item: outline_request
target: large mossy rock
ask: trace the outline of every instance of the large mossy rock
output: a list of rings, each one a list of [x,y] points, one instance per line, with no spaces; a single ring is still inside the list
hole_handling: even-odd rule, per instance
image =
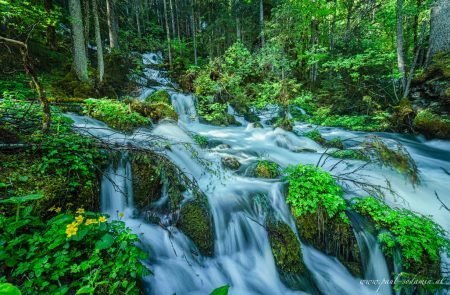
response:
[[[300,244],[291,228],[283,222],[278,221],[276,222],[269,222],[266,227],[275,263],[280,272],[284,274],[297,275],[305,274],[306,270],[302,257]]]
[[[233,157],[223,157],[221,160],[222,165],[226,168],[233,170],[236,170],[240,168],[241,164],[238,160],[237,158]]]
[[[260,178],[268,178],[266,179],[277,178],[280,174],[280,168],[278,164],[272,161],[266,160],[260,160],[256,165],[255,169],[254,170],[254,176]]]
[[[174,110],[172,106],[164,102],[145,102],[135,99],[129,101],[125,101],[130,105],[131,109],[141,115],[151,119],[154,122],[158,122],[163,119],[169,119],[178,120],[178,115]]]
[[[421,133],[427,137],[436,137],[440,138],[449,139],[450,137],[450,118],[446,117],[443,117],[433,113],[432,111],[426,109],[421,111],[420,111],[414,119],[413,123],[415,130]]]
[[[191,239],[198,248],[202,255],[207,256],[212,256],[214,251],[214,229],[212,216],[211,216],[206,199],[202,200],[198,196],[196,200],[190,201],[181,208],[178,221],[177,226],[183,233]]]
[[[132,168],[133,182],[133,187],[134,201],[137,209],[142,210],[148,209],[150,205],[161,197],[162,187],[161,179],[159,171],[153,160],[151,158],[144,156],[134,156],[131,161]]]
[[[314,213],[306,213],[296,218],[296,222],[302,240],[325,253],[336,257],[342,264],[346,266],[351,273],[356,276],[361,277],[363,273],[359,247],[352,228],[350,224],[345,222],[337,215],[331,218],[327,214],[323,207],[319,207]]]
[[[162,102],[168,104],[169,106],[171,102],[170,99],[170,94],[165,90],[158,90],[150,94],[146,99],[145,97],[145,102],[155,103],[156,102]]]

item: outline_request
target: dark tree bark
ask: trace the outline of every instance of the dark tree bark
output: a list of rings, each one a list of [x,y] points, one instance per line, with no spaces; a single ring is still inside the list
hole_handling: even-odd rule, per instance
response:
[[[95,38],[97,50],[97,62],[98,78],[99,82],[103,82],[104,70],[104,63],[103,48],[101,35],[99,19],[98,12],[98,7],[97,0],[92,0],[92,11],[94,23]]]
[[[111,49],[116,48],[118,48],[118,27],[117,20],[115,12],[115,5],[114,0],[106,0],[107,15],[107,19],[109,34],[109,39],[110,47]]]
[[[86,52],[84,33],[83,26],[83,20],[82,16],[80,0],[69,0],[69,9],[71,18],[72,28],[73,57],[73,66],[76,74],[80,81],[88,81],[87,57]]]

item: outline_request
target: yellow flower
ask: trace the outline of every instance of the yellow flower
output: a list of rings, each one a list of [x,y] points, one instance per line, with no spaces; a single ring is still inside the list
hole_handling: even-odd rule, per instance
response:
[[[85,213],[85,212],[84,208],[78,208],[76,211],[77,214],[81,214]]]
[[[73,236],[77,233],[78,229],[78,224],[76,222],[72,222],[72,223],[67,225],[66,230],[65,232],[68,238],[72,237]]]
[[[57,208],[56,208],[53,210],[57,213],[60,213],[61,212],[61,208],[59,207]]]
[[[120,218],[123,218],[124,217],[124,213],[120,212],[119,215]]]
[[[80,225],[83,221],[84,220],[83,216],[79,215],[75,217],[76,223],[78,225]]]
[[[95,219],[87,219],[85,223],[85,225],[96,224],[99,222]]]
[[[98,218],[98,221],[102,223],[107,221],[106,217],[102,216]]]

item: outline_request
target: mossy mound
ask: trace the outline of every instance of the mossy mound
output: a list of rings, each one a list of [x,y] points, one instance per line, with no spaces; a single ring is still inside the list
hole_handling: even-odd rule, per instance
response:
[[[343,159],[360,160],[364,161],[368,161],[370,160],[368,156],[364,154],[365,153],[361,150],[357,149],[345,149],[343,150],[339,150],[335,151],[330,154],[333,157]]]
[[[156,102],[161,102],[170,105],[170,97],[169,93],[165,90],[158,90],[150,94],[146,99],[145,97],[145,102],[149,102],[153,103]]]
[[[301,275],[305,273],[306,269],[302,257],[300,244],[291,228],[283,222],[278,221],[276,222],[269,222],[266,226],[273,256],[277,267],[282,273]]]
[[[323,207],[321,205],[314,213],[305,213],[300,216],[296,217],[296,222],[302,240],[320,250],[330,255],[335,256],[354,276],[362,277],[362,265],[360,255],[360,251],[357,242],[350,224],[345,222],[337,215],[330,218]]]
[[[130,106],[131,109],[141,115],[151,119],[154,122],[158,122],[161,120],[166,118],[176,120],[178,119],[178,116],[171,105],[163,102],[143,102],[136,99],[132,99],[134,100],[126,101]]]
[[[195,199],[195,200],[189,202],[181,208],[177,225],[180,230],[191,239],[198,248],[202,255],[207,256],[212,256],[214,251],[214,229],[212,217],[209,212],[209,209],[206,200]]]
[[[277,163],[267,160],[259,160],[257,164],[254,171],[254,176],[255,176],[259,178],[277,178],[280,174],[280,169]]]
[[[316,142],[320,144],[321,145],[325,145],[326,141],[327,142],[325,138],[323,138],[320,132],[316,129],[310,131],[305,133],[304,136],[311,139]]]
[[[135,204],[138,210],[143,210],[148,209],[152,203],[156,201],[161,197],[162,187],[160,172],[157,166],[155,165],[154,160],[149,157],[144,155],[134,154],[131,160],[133,180],[133,192]]]
[[[415,130],[423,134],[427,137],[437,137],[446,139],[450,138],[450,118],[445,118],[434,113],[427,109],[419,112],[415,118],[413,122]]]
[[[394,130],[401,132],[410,132],[414,130],[412,130],[413,120],[416,114],[413,108],[411,101],[406,98],[403,98],[398,105],[394,107],[394,111],[391,117],[391,126],[393,126]]]
[[[213,125],[218,126],[241,125],[236,121],[236,120],[234,116],[227,113],[221,113],[220,115],[214,116],[215,117],[210,120],[207,120],[207,122]]]

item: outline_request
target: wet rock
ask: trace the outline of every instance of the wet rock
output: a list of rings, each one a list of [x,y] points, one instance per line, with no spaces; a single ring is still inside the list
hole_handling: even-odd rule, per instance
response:
[[[257,122],[253,123],[253,128],[263,128],[263,126],[260,122]]]
[[[231,147],[230,145],[226,144],[220,144],[216,146],[216,149],[230,149]]]
[[[151,102],[153,103],[158,102],[162,102],[167,104],[170,105],[170,97],[169,93],[165,90],[157,90],[151,94],[146,98],[145,99],[146,102]]]
[[[162,186],[160,177],[158,171],[155,169],[157,168],[149,157],[141,156],[135,156],[131,161],[132,166],[133,184],[133,188],[134,200],[136,207],[140,210],[144,210],[150,207],[151,204],[156,201],[161,197]]]
[[[210,215],[208,205],[206,200],[196,199],[189,202],[181,208],[177,227],[187,236],[191,239],[198,248],[202,255],[207,256],[212,256],[214,251],[214,239],[213,228],[214,228],[212,216]]]
[[[351,225],[342,221],[337,214],[330,219],[325,209],[321,206],[314,212],[310,213],[306,213],[296,218],[296,223],[302,240],[323,252],[329,255],[335,256],[352,274],[358,277],[362,277],[362,266],[359,247]]]
[[[239,161],[236,158],[232,157],[224,157],[221,159],[222,165],[226,168],[228,168],[232,170],[237,170],[241,165]]]
[[[316,153],[317,151],[317,150],[310,148],[298,148],[293,151],[295,152],[299,152],[297,153],[303,152],[307,152]]]

